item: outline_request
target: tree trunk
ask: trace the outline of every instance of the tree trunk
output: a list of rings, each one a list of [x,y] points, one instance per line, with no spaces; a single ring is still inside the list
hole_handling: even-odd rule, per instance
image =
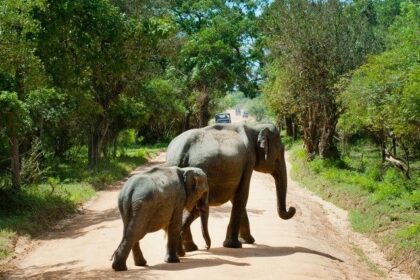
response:
[[[323,127],[319,144],[319,152],[321,156],[321,157],[326,158],[333,159],[338,157],[339,153],[334,141],[335,126],[336,122],[333,120],[326,120]]]
[[[330,124],[324,124],[324,126],[319,144],[319,152],[322,158],[326,158],[333,159],[338,157],[339,155],[338,150],[333,140],[333,138],[335,130]]]
[[[284,117],[284,119],[286,135],[290,137],[293,137],[293,126],[292,117],[288,116],[289,117]]]
[[[88,150],[89,166],[92,169],[96,167],[100,160],[100,154],[103,141],[108,131],[109,125],[109,123],[106,118],[102,116],[98,118],[98,119],[95,123],[90,135],[89,140]]]
[[[318,103],[314,103],[309,106],[308,107],[307,111],[303,112],[300,117],[301,117],[301,121],[303,128],[303,138],[306,151],[309,157],[312,158],[319,152],[318,148],[319,140],[319,125],[321,121],[319,115],[320,107]]]
[[[96,137],[95,137],[94,133],[91,134],[89,138],[88,153],[89,164],[89,168],[93,169],[97,164],[98,163],[98,159],[99,151],[97,142],[98,142]]]
[[[12,187],[17,190],[19,190],[21,186],[20,153],[18,140],[17,129],[14,124],[13,115],[12,115],[8,125],[11,132],[10,142],[11,162],[12,183]],[[16,90],[19,100],[23,100],[24,96],[24,82],[23,71],[22,67],[18,67],[15,73],[15,76]]]
[[[323,105],[323,124],[320,136],[319,149],[320,156],[324,158],[334,159],[339,157],[339,153],[337,148],[334,142],[334,137],[336,126],[338,120],[338,116],[336,106],[333,102],[328,102]]]
[[[21,185],[20,169],[19,154],[19,146],[18,141],[16,135],[13,135],[10,140],[11,162],[12,183],[12,187],[16,190],[19,190]]]
[[[408,178],[410,178],[410,159],[409,150],[402,139],[400,141],[402,150],[403,150],[405,159],[406,167],[407,165],[406,176]]]
[[[201,93],[198,98],[199,112],[199,127],[206,127],[210,119],[209,108],[208,108],[210,100],[210,98],[208,94],[206,93]]]
[[[392,136],[392,151],[395,156],[397,156],[397,147],[396,140],[395,136]]]
[[[382,131],[378,134],[377,138],[379,143],[380,153],[381,159],[383,164],[386,160],[386,152],[385,154],[386,146],[386,139],[385,135]]]
[[[296,125],[296,121],[293,117],[292,126],[292,134],[293,140],[297,140],[298,132],[297,123]]]
[[[119,134],[117,133],[116,137],[113,139],[112,144],[113,149],[112,154],[113,158],[115,159],[117,157],[118,143],[118,136]]]

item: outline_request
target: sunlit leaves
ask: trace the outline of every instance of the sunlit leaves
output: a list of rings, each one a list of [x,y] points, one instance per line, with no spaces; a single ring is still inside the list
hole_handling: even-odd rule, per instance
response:
[[[369,58],[368,62],[357,70],[352,77],[349,85],[340,97],[346,109],[340,120],[340,127],[344,132],[351,133],[366,129],[374,133],[392,133],[398,137],[402,137],[416,141],[420,136],[420,46],[419,38],[420,26],[418,19],[420,15],[420,6],[408,2],[402,4],[402,14],[391,27],[388,39],[388,48],[385,52]]]

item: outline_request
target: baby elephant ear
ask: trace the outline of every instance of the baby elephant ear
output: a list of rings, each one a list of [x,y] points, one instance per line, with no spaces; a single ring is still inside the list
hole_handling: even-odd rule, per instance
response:
[[[195,172],[192,170],[186,170],[183,175],[184,179],[185,186],[187,194],[188,195],[189,195],[194,191],[196,182],[195,181]]]

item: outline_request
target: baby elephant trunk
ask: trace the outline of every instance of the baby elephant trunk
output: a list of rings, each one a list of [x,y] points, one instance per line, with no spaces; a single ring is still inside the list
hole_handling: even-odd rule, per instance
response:
[[[203,237],[206,243],[206,249],[208,250],[211,246],[211,241],[208,230],[209,207],[208,200],[208,192],[205,192],[200,200],[199,200],[197,205],[200,213],[200,217],[202,226],[202,231]]]

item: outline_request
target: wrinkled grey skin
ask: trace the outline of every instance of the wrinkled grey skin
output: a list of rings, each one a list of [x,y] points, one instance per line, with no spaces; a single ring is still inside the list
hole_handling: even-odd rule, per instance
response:
[[[166,231],[168,239],[167,244],[167,251],[164,262],[174,263],[179,261],[177,254],[181,256],[185,255],[180,243],[182,226],[183,210],[199,212],[201,216],[203,236],[209,249],[210,239],[207,226],[209,212],[208,201],[208,195],[209,191],[206,174],[200,168],[157,167],[143,173],[132,176],[125,184],[119,195],[118,204],[124,226],[122,240],[115,252],[112,267],[115,271],[127,270],[126,261],[131,249],[133,253],[135,266],[145,266],[146,262],[140,249],[139,241],[148,233],[162,229]]]
[[[218,124],[211,126],[187,131],[174,138],[167,149],[166,165],[184,167],[200,167],[207,175],[210,192],[209,197],[209,206],[215,206],[223,204],[229,201],[233,202],[230,220],[223,247],[238,248],[242,247],[241,242],[253,244],[255,241],[251,234],[246,209],[249,191],[250,181],[253,170],[271,174],[275,180],[276,187],[278,215],[283,219],[289,219],[295,215],[295,208],[291,207],[287,210],[286,205],[287,179],[283,145],[280,138],[278,129],[272,124],[247,125],[243,124]],[[183,226],[183,243],[185,251],[192,251],[198,248],[193,242],[189,226],[194,219],[198,216],[198,212],[194,211]]]

